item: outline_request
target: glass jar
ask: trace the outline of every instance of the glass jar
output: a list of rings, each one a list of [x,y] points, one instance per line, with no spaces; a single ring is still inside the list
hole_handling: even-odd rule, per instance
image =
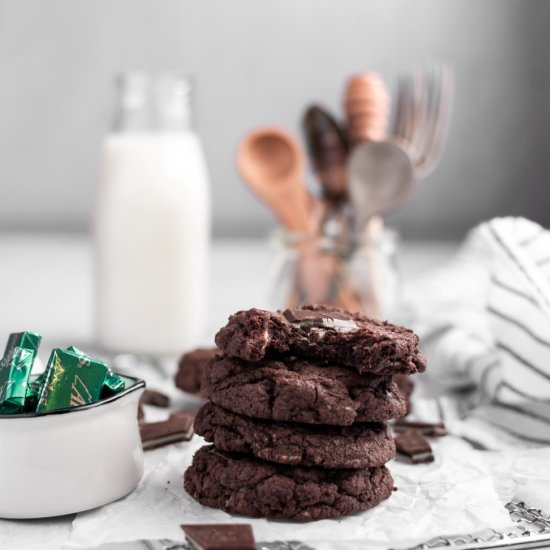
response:
[[[378,319],[392,319],[399,303],[399,277],[396,259],[397,233],[387,229],[374,234],[352,235],[343,243],[340,237],[327,235],[315,236],[284,232],[276,233],[273,239],[275,254],[270,276],[270,301],[273,308],[278,309],[313,303],[331,305],[351,311],[357,311]]]
[[[101,175],[99,180],[94,222],[96,285],[96,325],[98,344],[110,350],[149,354],[173,354],[195,345],[201,338],[205,320],[210,228],[210,205],[208,176],[201,143],[193,126],[192,85],[188,78],[171,74],[155,76],[130,72],[118,78],[118,101],[112,131],[105,137]]]

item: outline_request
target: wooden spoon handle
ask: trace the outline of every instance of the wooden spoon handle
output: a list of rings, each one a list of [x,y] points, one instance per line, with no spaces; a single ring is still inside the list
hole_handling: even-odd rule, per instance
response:
[[[344,108],[347,118],[349,135],[355,144],[364,141],[380,141],[386,139],[390,107],[390,97],[383,79],[379,74],[371,72],[353,76],[348,80],[344,93]]]
[[[313,233],[315,226],[312,214],[312,198],[304,185],[303,176],[305,156],[298,142],[288,133],[276,127],[268,127],[251,132],[241,141],[237,155],[237,165],[242,178],[248,186],[274,213],[287,231]]]
[[[315,233],[315,222],[313,214],[313,198],[309,193],[301,180],[296,179],[279,183],[277,190],[275,187],[266,189],[261,193],[257,190],[255,192],[268,206],[272,210],[279,220],[284,229],[291,232],[297,232],[311,234]]]

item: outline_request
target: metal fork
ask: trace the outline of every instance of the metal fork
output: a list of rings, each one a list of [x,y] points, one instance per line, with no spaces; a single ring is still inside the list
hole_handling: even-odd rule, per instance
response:
[[[409,151],[413,165],[416,180],[422,179],[434,171],[441,156],[449,124],[454,86],[454,79],[452,71],[444,65],[434,65],[426,70],[409,76],[403,77],[399,80],[394,121],[393,133],[396,138],[403,142],[403,146]]]
[[[353,205],[356,227],[360,232],[372,217],[395,209],[402,203],[412,190],[417,181],[435,169],[441,154],[449,120],[453,85],[452,72],[447,68],[440,65],[425,71],[401,78],[399,82],[392,135],[387,140],[380,142],[362,142],[354,148],[348,160],[347,169],[349,190]]]

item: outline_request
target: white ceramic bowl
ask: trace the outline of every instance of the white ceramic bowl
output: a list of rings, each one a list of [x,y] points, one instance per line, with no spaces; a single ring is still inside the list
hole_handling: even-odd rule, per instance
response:
[[[124,391],[93,404],[48,412],[16,415],[0,415],[0,518],[36,518],[70,514],[100,506],[122,497],[132,491],[140,481],[143,471],[143,454],[137,419],[138,402],[145,386],[142,380],[123,376],[127,385]]]

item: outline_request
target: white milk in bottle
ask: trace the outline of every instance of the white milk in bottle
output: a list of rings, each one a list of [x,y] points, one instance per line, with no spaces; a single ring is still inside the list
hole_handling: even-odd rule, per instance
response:
[[[98,189],[94,224],[96,256],[96,322],[98,343],[109,350],[158,355],[179,353],[199,343],[205,322],[210,228],[210,208],[208,175],[200,141],[192,126],[191,87],[189,79],[171,75],[155,77],[129,73],[119,79],[119,104],[113,131],[105,138],[102,169]]]

